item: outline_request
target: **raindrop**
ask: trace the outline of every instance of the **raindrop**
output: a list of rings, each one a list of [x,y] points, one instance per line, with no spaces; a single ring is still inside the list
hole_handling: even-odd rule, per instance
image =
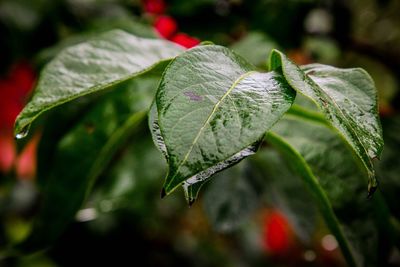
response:
[[[21,139],[27,136],[29,131],[29,125],[27,126],[25,126],[20,132],[16,134],[15,138],[17,139]]]

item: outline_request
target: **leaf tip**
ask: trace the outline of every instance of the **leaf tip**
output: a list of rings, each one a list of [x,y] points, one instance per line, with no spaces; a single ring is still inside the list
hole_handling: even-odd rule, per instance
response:
[[[371,183],[368,187],[368,190],[367,199],[371,199],[376,190],[377,190],[378,186],[377,184],[375,185],[371,185]]]
[[[29,132],[30,125],[27,125],[23,127],[22,128],[17,125],[15,128],[15,133],[14,131],[15,136],[15,139],[21,139],[27,136]]]
[[[194,204],[195,200],[194,198],[190,198],[189,200],[188,198],[188,206],[190,207]]]
[[[163,187],[160,194],[161,199],[162,199],[167,195],[166,192],[165,188]]]

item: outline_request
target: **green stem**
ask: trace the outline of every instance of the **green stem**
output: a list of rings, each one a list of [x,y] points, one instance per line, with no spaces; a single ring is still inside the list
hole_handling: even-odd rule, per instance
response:
[[[374,194],[373,202],[374,200],[373,207],[374,211],[376,215],[376,220],[380,228],[391,242],[393,244],[400,250],[400,231],[396,227],[396,223],[395,219],[391,218],[390,210],[387,205],[381,192],[379,191]]]
[[[349,266],[353,267],[357,266],[349,244],[334,213],[333,209],[328,198],[311,169],[303,157],[291,146],[276,134],[269,132],[266,137],[269,143],[274,146],[287,157],[289,164],[294,167],[296,172],[300,175],[305,183],[313,194],[318,204],[321,213],[328,227],[337,240],[343,254]]]
[[[379,226],[379,227],[390,241],[398,248],[400,249],[400,230],[396,228],[395,220],[394,222],[391,217],[391,213],[381,192],[377,191],[374,196],[373,202],[373,208],[376,215],[375,219]],[[313,111],[303,107],[295,104],[289,110],[286,114],[317,123],[320,123],[327,126],[335,132],[338,131],[328,123],[322,114]],[[347,142],[340,133],[339,136],[349,148],[353,152],[353,149]],[[361,169],[365,169],[357,156],[356,155],[355,159],[361,168]]]
[[[293,104],[286,114],[291,115],[302,118],[307,119],[314,121],[330,126],[330,125],[323,115],[321,113],[314,111],[308,109],[296,104]]]

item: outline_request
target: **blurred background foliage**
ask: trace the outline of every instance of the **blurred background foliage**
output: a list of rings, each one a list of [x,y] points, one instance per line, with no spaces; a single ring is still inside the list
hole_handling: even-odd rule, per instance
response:
[[[0,266],[120,266],[140,262],[147,266],[346,266],[336,241],[326,228],[311,195],[278,149],[266,142],[258,154],[215,176],[193,206],[188,208],[182,195],[176,194],[161,200],[159,196],[166,168],[163,157],[153,144],[145,120],[139,120],[134,130],[124,131],[123,126],[132,113],[148,108],[156,90],[159,76],[155,73],[121,85],[119,89],[80,99],[57,109],[38,121],[27,140],[15,142],[12,133],[13,121],[28,98],[42,67],[63,48],[83,41],[100,32],[118,28],[142,37],[165,38],[189,48],[207,40],[230,47],[261,69],[266,69],[267,55],[272,48],[281,48],[298,64],[317,62],[343,67],[362,67],[372,75],[378,89],[380,110],[386,145],[381,159],[376,165],[380,178],[380,193],[372,202],[365,199],[366,185],[358,168],[339,139],[323,125],[300,123],[287,118],[276,127],[300,152],[314,169],[355,249],[363,266],[400,266],[399,238],[388,233],[379,218],[388,213],[399,234],[400,207],[397,202],[400,191],[400,115],[400,1],[392,0],[191,0],[0,0]],[[40,229],[46,238],[28,243],[28,251],[49,242],[53,244],[48,250],[29,255],[7,255],[7,248],[27,238],[34,222],[34,217],[40,210],[42,193],[54,191],[57,197],[42,218],[56,218],[54,227]],[[308,102],[299,100],[298,105],[312,109]],[[302,138],[293,138],[293,126]],[[65,229],[61,236],[56,235],[59,228]],[[118,140],[110,146],[109,140],[113,138]],[[86,186],[94,189],[87,193]],[[69,217],[76,218],[69,224]]]

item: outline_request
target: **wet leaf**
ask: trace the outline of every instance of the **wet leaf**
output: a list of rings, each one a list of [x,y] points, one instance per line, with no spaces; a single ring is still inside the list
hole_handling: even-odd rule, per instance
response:
[[[368,189],[370,195],[377,188],[377,182],[372,162],[373,158],[379,158],[383,147],[383,143],[382,132],[378,116],[377,107],[377,93],[373,82],[369,75],[363,70],[359,68],[349,69],[340,69],[325,65],[317,64],[305,65],[301,69],[280,52],[275,50],[271,53],[270,60],[270,68],[273,70],[281,70],[290,85],[298,92],[308,97],[315,102],[318,107],[322,110],[327,120],[332,124],[351,146],[362,162],[367,170],[369,179],[369,184]]]
[[[164,40],[140,38],[119,30],[115,30],[103,34],[89,41],[68,48],[64,50],[44,68],[32,98],[17,118],[15,126],[15,134],[19,137],[23,137],[27,132],[31,123],[42,113],[57,106],[82,96],[103,90],[153,69],[158,65],[164,64],[182,52],[183,48]]]
[[[204,184],[210,180],[212,174],[221,170],[222,170],[239,161],[244,157],[254,154],[258,148],[259,142],[256,143],[241,151],[240,151],[228,159],[222,162],[191,177],[183,182],[182,187],[184,191],[185,197],[189,205],[192,205],[197,198],[200,191]],[[168,162],[168,156],[167,151],[164,140],[159,127],[158,120],[158,114],[155,102],[153,102],[149,114],[149,126],[151,133],[153,141],[156,146],[163,154]]]
[[[178,57],[167,67],[160,83],[156,98],[158,113],[158,121],[168,154],[169,171],[164,186],[164,191],[168,194],[188,179],[203,173],[198,179],[202,180],[220,170],[219,163],[225,168],[233,163],[225,162],[233,157],[236,163],[249,153],[236,155],[251,145],[257,144],[265,132],[288,110],[294,99],[295,93],[288,85],[282,75],[276,72],[262,73],[254,71],[252,66],[226,48],[218,46],[207,45],[189,50]]]

